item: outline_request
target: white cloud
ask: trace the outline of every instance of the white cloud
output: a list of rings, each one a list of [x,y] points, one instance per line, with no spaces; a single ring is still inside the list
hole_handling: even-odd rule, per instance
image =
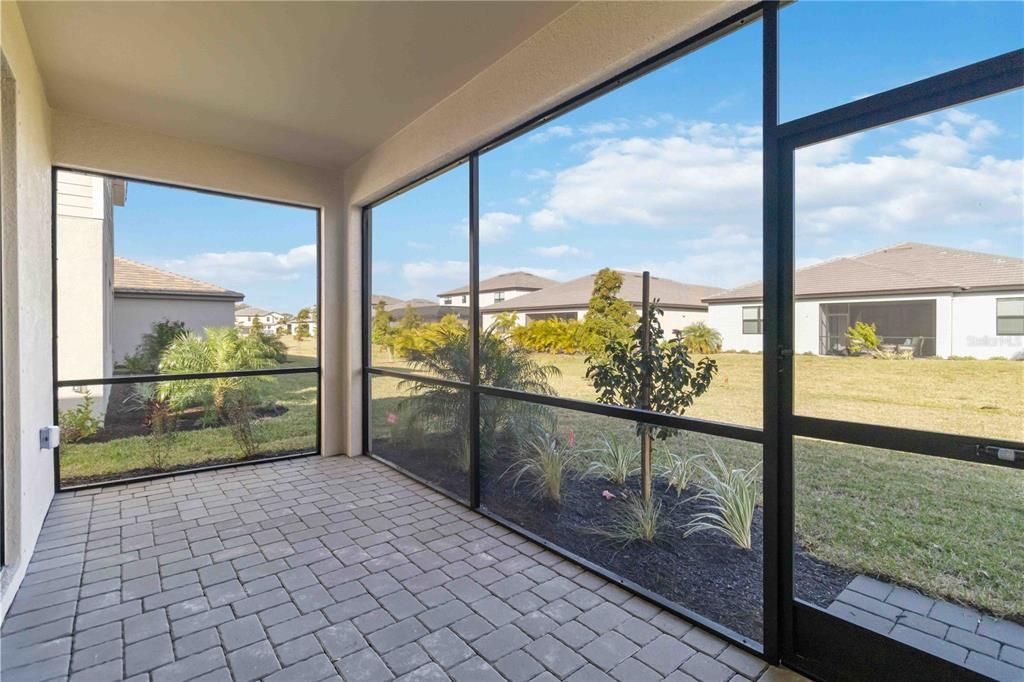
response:
[[[316,244],[309,244],[293,248],[283,253],[275,253],[267,251],[245,251],[205,252],[181,259],[168,260],[164,264],[169,270],[224,286],[236,286],[259,281],[283,281],[296,280],[306,277],[315,277]]]
[[[938,232],[955,233],[965,246],[975,239],[1019,229],[1024,190],[1024,161],[1019,158],[998,158],[993,152],[999,129],[991,122],[965,111],[955,110],[934,115],[927,121],[855,135],[798,150],[796,165],[797,228],[801,246],[830,253],[850,251],[850,235],[858,235],[857,242],[879,245],[904,240],[936,241]],[[729,286],[761,278],[761,130],[757,127],[674,120],[672,135],[601,140],[578,163],[557,173],[543,205],[528,218],[535,230],[581,226],[631,230],[647,228],[668,236],[667,248],[686,255],[646,264],[653,272],[677,279]]]
[[[481,242],[485,242],[489,243],[503,240],[511,233],[514,226],[521,224],[522,219],[519,215],[502,212],[489,212],[481,215],[479,220],[480,238]]]
[[[553,209],[545,208],[533,213],[529,217],[529,222],[534,229],[539,231],[563,228],[567,226],[565,219],[562,214]]]
[[[580,131],[584,134],[589,135],[606,135],[626,130],[631,127],[628,120],[621,118],[617,118],[611,120],[594,122],[580,127]]]
[[[536,143],[543,143],[553,139],[571,137],[574,133],[573,127],[562,125],[556,125],[554,126],[546,127],[528,137],[530,141]]]
[[[572,256],[585,257],[590,255],[589,253],[581,250],[576,247],[565,244],[545,247],[535,247],[530,249],[531,252],[542,257],[557,257]]]
[[[534,169],[526,173],[527,180],[534,181],[549,179],[553,175],[551,171],[544,169]]]

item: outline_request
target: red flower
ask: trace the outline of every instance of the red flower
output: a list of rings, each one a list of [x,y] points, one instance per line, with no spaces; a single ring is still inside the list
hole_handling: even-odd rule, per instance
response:
[[[389,412],[387,416],[387,422],[390,424],[395,424],[397,421],[397,416],[394,412]]]

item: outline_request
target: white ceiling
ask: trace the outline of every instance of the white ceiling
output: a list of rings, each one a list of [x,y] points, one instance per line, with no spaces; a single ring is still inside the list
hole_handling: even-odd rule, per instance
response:
[[[216,2],[194,3],[164,2],[24,2],[21,10],[51,106],[108,121],[322,167],[342,168],[382,142],[567,9],[569,2]]]

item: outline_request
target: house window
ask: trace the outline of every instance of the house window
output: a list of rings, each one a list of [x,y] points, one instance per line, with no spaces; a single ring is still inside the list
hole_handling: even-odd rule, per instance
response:
[[[1024,297],[1016,298],[1002,298],[996,300],[996,335],[1024,335]]]
[[[494,302],[503,302],[505,299],[505,292],[501,291],[499,291],[494,293]]]
[[[762,334],[763,312],[763,306],[744,306],[742,309],[742,328],[743,334]]]
[[[452,303],[452,297],[448,296],[443,298],[443,305],[451,305]]]
[[[461,298],[461,302],[462,304],[466,304],[468,301],[468,297],[465,295],[464,294]]]

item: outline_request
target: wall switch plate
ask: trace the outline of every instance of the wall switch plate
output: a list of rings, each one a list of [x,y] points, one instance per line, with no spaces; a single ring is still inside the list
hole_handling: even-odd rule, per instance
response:
[[[51,425],[43,427],[40,431],[40,449],[50,450],[55,449],[60,443],[60,430],[58,426]]]

